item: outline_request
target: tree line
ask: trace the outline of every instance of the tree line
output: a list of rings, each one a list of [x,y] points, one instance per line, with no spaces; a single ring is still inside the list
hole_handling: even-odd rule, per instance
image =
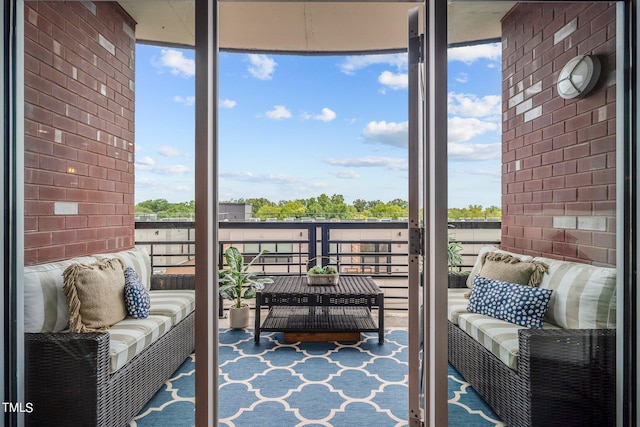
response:
[[[335,194],[331,196],[324,194],[306,199],[282,200],[275,202],[262,198],[234,199],[220,203],[246,203],[252,205],[252,217],[261,219],[274,218],[280,219],[289,218],[306,218],[346,219],[369,218],[388,218],[395,219],[408,217],[408,201],[398,198],[388,201],[356,199],[350,204],[346,203],[343,195]],[[174,217],[195,213],[195,201],[171,203],[164,199],[142,201],[135,206],[136,215],[154,213],[159,219]],[[470,205],[465,208],[449,208],[448,215],[450,219],[495,218],[501,218],[501,209],[496,206],[484,207],[480,205]]]

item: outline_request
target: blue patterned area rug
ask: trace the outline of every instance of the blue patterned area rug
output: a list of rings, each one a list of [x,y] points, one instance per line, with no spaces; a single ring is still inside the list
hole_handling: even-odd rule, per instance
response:
[[[221,330],[219,337],[219,426],[276,426],[281,427],[308,426],[407,426],[408,396],[407,331],[403,329],[390,329],[385,332],[385,345],[378,345],[377,334],[363,334],[363,340],[357,343],[283,343],[281,333],[262,333],[259,346],[254,344],[252,330]],[[195,358],[193,354],[179,369],[131,423],[131,427],[189,427],[194,425],[194,388]],[[449,367],[449,426],[504,426],[496,416],[452,367]]]

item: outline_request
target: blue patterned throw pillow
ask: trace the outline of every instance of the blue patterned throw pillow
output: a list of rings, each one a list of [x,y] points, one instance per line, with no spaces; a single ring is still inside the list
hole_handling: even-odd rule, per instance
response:
[[[486,315],[519,325],[534,329],[542,328],[544,316],[548,309],[552,291],[551,289],[539,288],[484,278],[477,275],[474,280],[470,299],[467,307],[468,311]]]
[[[126,308],[130,316],[141,319],[147,318],[149,316],[150,308],[150,299],[149,294],[133,268],[129,267],[124,270],[125,282],[125,286],[124,291]]]

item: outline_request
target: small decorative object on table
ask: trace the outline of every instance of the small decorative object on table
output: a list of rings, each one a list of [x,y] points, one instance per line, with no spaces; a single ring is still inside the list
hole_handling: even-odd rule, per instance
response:
[[[307,281],[308,285],[337,285],[339,278],[339,273],[337,268],[333,266],[327,266],[323,267],[319,266],[315,266],[310,268],[307,272]]]

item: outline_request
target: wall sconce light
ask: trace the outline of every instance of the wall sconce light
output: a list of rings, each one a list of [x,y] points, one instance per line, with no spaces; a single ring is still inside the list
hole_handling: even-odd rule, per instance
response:
[[[580,55],[571,59],[563,68],[560,72],[556,86],[559,95],[564,99],[572,99],[586,96],[593,88],[596,84],[600,75],[601,67],[599,59],[594,56]]]

